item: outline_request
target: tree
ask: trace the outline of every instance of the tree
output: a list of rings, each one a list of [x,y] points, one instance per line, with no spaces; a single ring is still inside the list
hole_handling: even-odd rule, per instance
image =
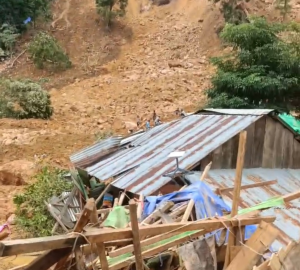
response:
[[[128,0],[96,0],[96,5],[98,14],[102,17],[103,20],[106,25],[106,27],[110,27],[111,25],[112,19],[116,17],[121,17],[125,15],[125,10],[127,6],[128,2]]]
[[[9,0],[0,0],[0,25],[6,23],[17,28],[19,30],[23,30],[27,27],[24,22],[29,16],[33,22],[40,16],[48,17],[50,12],[51,0]]]
[[[238,25],[227,24],[221,34],[221,38],[229,45],[232,46],[232,52],[228,55],[221,57],[217,57],[212,59],[213,64],[217,66],[217,71],[215,75],[212,79],[212,87],[207,91],[208,99],[207,107],[230,108],[275,108],[287,112],[293,109],[299,109],[300,99],[300,60],[299,25],[295,24],[287,24],[269,23],[263,18],[254,18],[249,21],[251,22]]]
[[[2,94],[0,97],[0,117],[15,118],[22,119],[29,118],[48,119],[52,116],[53,110],[51,103],[50,96],[48,92],[44,91],[40,85],[36,83],[23,81],[4,81],[1,86]]]
[[[55,38],[48,34],[43,32],[42,32],[37,35],[34,38],[30,43],[28,49],[30,55],[34,63],[37,67],[41,69],[46,68],[63,70],[71,67],[71,62],[68,56],[64,51]]]
[[[285,20],[287,15],[290,11],[291,9],[290,0],[277,0],[276,7],[279,11],[280,10],[281,15],[283,16],[283,20]]]
[[[4,25],[0,26],[0,51],[2,48],[4,56],[7,54],[6,52],[12,53],[12,50],[14,46],[19,35],[16,28],[12,26],[7,24],[2,24]]]

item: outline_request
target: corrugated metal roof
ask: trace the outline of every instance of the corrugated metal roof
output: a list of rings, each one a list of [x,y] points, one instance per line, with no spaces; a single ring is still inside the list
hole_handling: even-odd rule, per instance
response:
[[[284,169],[270,169],[256,168],[254,169],[244,169],[243,172],[242,185],[246,185],[256,183],[273,180],[275,180],[279,183],[263,187],[259,187],[242,190],[240,194],[242,208],[250,207],[267,200],[275,196],[282,196],[296,191],[300,189],[300,170]],[[284,208],[284,206],[279,209],[269,209],[263,211],[263,215],[275,215],[276,217],[274,224],[281,231],[280,235],[274,243],[273,247],[277,250],[281,247],[287,245],[289,241],[293,240],[298,242],[300,239],[300,199],[297,199],[290,202],[289,205]],[[235,170],[229,169],[221,169],[219,170],[213,170],[209,171],[208,176],[204,181],[214,189],[219,188],[234,187]],[[231,207],[232,201],[232,192],[222,194],[223,200]],[[186,176],[186,178],[192,182],[195,181],[199,181],[200,173],[196,172],[195,174]]]
[[[231,115],[258,115],[256,116],[262,115],[266,115],[274,111],[273,109],[219,109],[208,108],[197,112],[199,113],[207,111],[208,112],[224,114]]]
[[[87,172],[91,175],[103,180],[114,177],[126,172],[126,174],[121,176],[112,183],[119,188],[128,190],[134,193],[142,193],[146,196],[151,194],[171,180],[162,176],[165,173],[175,169],[175,162],[174,158],[168,158],[169,154],[174,151],[185,151],[185,155],[179,159],[179,166],[186,169],[191,168],[212,151],[234,136],[260,118],[262,116],[214,115],[192,115],[182,119],[158,126],[150,130],[136,140],[132,142],[135,147],[119,151],[107,158],[88,168]]]
[[[119,146],[121,141],[121,137],[119,136],[115,136],[117,137],[111,137],[107,139],[103,140],[100,141],[93,145],[83,149],[81,151],[74,154],[70,157],[71,162],[77,167],[81,168],[85,168],[90,165],[98,161],[103,157],[108,154],[118,149]]]

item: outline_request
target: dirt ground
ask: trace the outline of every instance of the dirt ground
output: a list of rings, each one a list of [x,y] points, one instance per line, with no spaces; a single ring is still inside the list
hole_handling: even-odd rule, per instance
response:
[[[130,0],[125,18],[116,21],[111,30],[107,32],[99,20],[95,7],[95,0],[70,0],[66,1],[56,0],[53,7],[54,21],[48,24],[40,24],[37,29],[29,31],[21,40],[17,55],[23,51],[26,44],[35,33],[41,29],[51,31],[68,53],[73,64],[73,68],[61,73],[51,73],[36,69],[25,52],[15,62],[13,67],[4,71],[1,75],[16,78],[28,78],[45,81],[45,87],[50,93],[55,113],[50,121],[37,120],[24,120],[0,119],[0,222],[13,212],[12,197],[28,183],[38,163],[42,160],[47,163],[66,168],[70,166],[69,155],[93,143],[97,135],[105,131],[110,131],[121,134],[127,134],[128,126],[136,123],[137,115],[141,116],[143,121],[150,118],[154,109],[164,122],[176,117],[173,112],[179,107],[189,112],[195,110],[205,102],[205,89],[209,88],[210,82],[214,69],[209,63],[209,58],[214,55],[219,55],[223,50],[216,32],[224,23],[218,6],[207,0],[174,0],[168,5],[159,7],[155,6],[143,5],[143,12],[140,12],[141,4],[136,0]],[[272,0],[251,0],[246,4],[251,14],[263,14],[278,20],[279,16]],[[300,22],[300,1],[293,2],[292,17]],[[5,65],[1,65],[0,71],[4,69]],[[12,64],[6,63],[6,67]]]

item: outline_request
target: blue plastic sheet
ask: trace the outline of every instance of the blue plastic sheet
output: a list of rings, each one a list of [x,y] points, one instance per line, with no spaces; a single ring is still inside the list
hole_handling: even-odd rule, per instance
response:
[[[217,195],[211,190],[209,186],[202,181],[199,181],[192,184],[187,187],[182,191],[175,192],[161,196],[148,196],[145,198],[143,214],[144,218],[151,214],[159,205],[165,202],[170,201],[177,203],[183,202],[188,200],[193,199],[195,203],[195,207],[196,215],[197,219],[203,219],[212,216],[223,216],[223,210],[230,212],[231,208]],[[253,234],[256,229],[256,225],[250,225],[245,227],[245,239],[247,239]],[[220,232],[214,234],[219,241]],[[227,233],[226,242],[228,235],[228,231]]]

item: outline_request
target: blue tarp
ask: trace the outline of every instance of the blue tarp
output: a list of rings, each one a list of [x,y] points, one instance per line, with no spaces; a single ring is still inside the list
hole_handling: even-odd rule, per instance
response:
[[[175,192],[161,196],[148,196],[145,198],[143,214],[145,218],[152,213],[159,205],[165,202],[170,201],[177,203],[183,202],[188,200],[193,199],[195,203],[195,207],[196,215],[197,219],[203,219],[212,216],[223,216],[223,210],[230,212],[231,208],[217,195],[211,190],[209,186],[202,181],[197,181],[187,187],[182,191]],[[250,225],[245,227],[245,239],[247,239],[253,234],[256,229],[256,225]],[[218,241],[219,238],[220,231],[216,236]]]

